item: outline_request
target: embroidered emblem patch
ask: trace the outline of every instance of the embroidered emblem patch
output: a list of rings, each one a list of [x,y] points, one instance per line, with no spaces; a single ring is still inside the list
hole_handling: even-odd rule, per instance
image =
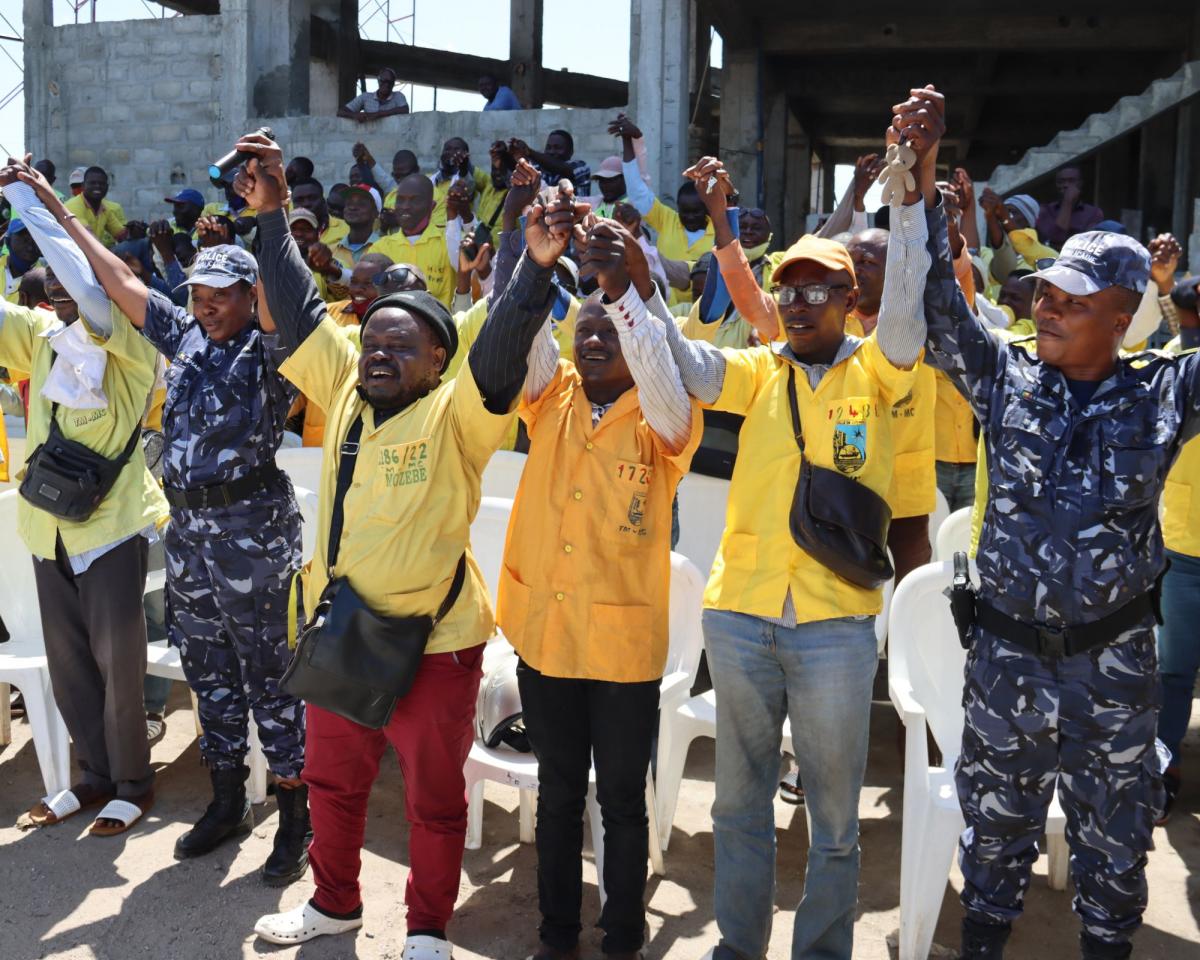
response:
[[[837,469],[844,474],[854,474],[863,468],[867,458],[866,423],[838,423],[834,425],[833,444],[833,460]]]

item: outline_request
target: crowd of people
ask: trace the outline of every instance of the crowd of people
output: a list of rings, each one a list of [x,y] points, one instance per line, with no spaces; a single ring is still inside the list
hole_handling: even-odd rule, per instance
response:
[[[149,223],[126,219],[98,166],[71,174],[72,198],[56,194],[54,164],[13,159],[0,172],[6,206],[0,366],[23,400],[30,455],[21,473],[20,534],[32,554],[54,694],[74,742],[77,776],[69,789],[32,804],[25,825],[48,827],[94,808],[93,836],[129,831],[155,802],[149,743],[163,721],[145,683],[147,625],[142,606],[150,547],[161,542],[166,570],[165,627],[197,700],[213,799],[175,848],[177,858],[200,857],[253,828],[244,762],[254,722],[274,779],[279,824],[262,880],[282,887],[312,869],[316,893],[296,910],[261,917],[256,934],[288,945],[362,926],[359,872],[368,796],[389,743],[401,759],[410,840],[405,960],[447,960],[467,822],[464,776],[489,638],[506,639],[527,741],[537,759],[538,960],[580,956],[582,819],[592,765],[604,828],[604,954],[636,958],[644,947],[647,822],[644,795],[668,645],[670,554],[683,524],[675,491],[688,470],[729,479],[728,515],[703,600],[705,655],[717,706],[714,844],[716,960],[765,957],[775,905],[775,794],[807,804],[811,835],[804,895],[794,916],[792,957],[851,957],[859,871],[858,804],[866,763],[882,584],[931,561],[929,521],[939,489],[952,509],[974,506],[977,576],[964,685],[965,727],[956,778],[964,818],[962,958],[999,958],[1021,908],[1054,790],[1063,800],[1084,958],[1126,958],[1147,902],[1146,854],[1177,793],[1200,648],[1189,622],[1200,606],[1200,314],[1197,279],[1179,276],[1180,244],[1168,234],[1143,244],[1086,202],[1079,168],[1060,170],[1055,202],[981,192],[961,167],[938,179],[945,99],[929,86],[881,106],[881,151],[860,158],[844,198],[817,232],[778,243],[767,213],[744,202],[720,157],[700,157],[662,199],[646,173],[644,134],[624,113],[609,125],[620,151],[591,166],[560,129],[538,150],[518,138],[491,143],[482,169],[461,137],[447,140],[431,174],[404,148],[384,167],[358,143],[349,181],[324,189],[313,163],[256,132],[236,144],[249,159],[222,182],[221,205],[188,188],[164,199],[173,216]],[[499,448],[527,452],[493,599],[469,544],[485,464]],[[289,437],[323,449],[314,556],[301,576],[300,519],[292,483],[274,459]],[[388,70],[341,114],[361,120],[408,111]],[[780,782],[782,729],[789,718],[797,771]],[[878,179],[891,202],[869,218],[863,198]],[[490,109],[508,90],[487,78]]]

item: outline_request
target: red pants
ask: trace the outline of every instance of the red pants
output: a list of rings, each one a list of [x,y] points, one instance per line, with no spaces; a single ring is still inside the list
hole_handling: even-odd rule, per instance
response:
[[[373,731],[314,706],[308,706],[304,781],[308,786],[313,834],[309,857],[317,887],[313,902],[323,910],[336,914],[350,913],[361,905],[359,878],[368,800],[384,749],[389,742],[397,753],[405,784],[406,817],[410,827],[410,871],[405,896],[408,929],[445,929],[451,917],[459,889],[467,820],[467,806],[463,770],[474,736],[474,709],[480,679],[483,644],[455,653],[426,655],[410,692],[400,700],[387,727]]]

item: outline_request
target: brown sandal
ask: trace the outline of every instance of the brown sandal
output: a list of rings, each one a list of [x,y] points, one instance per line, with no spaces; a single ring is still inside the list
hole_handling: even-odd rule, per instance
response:
[[[111,837],[125,833],[151,809],[156,798],[152,790],[142,796],[128,799],[120,798],[110,800],[99,813],[89,830],[90,835],[100,837]]]
[[[113,793],[104,791],[87,784],[79,784],[61,792],[52,797],[44,797],[33,807],[18,819],[17,826],[23,829],[56,825],[74,816],[82,811],[105,803],[113,798]]]

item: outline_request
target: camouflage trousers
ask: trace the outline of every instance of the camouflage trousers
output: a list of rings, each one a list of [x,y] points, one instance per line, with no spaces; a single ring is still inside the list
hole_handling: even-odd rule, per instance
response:
[[[180,650],[184,672],[197,698],[202,734],[200,745],[205,762],[212,768],[231,768],[243,764],[248,748],[248,721],[253,711],[262,747],[272,771],[279,777],[298,777],[304,764],[304,704],[280,690],[279,682],[290,660],[287,632],[288,597],[291,573],[301,564],[300,517],[293,510],[264,511],[261,523],[226,537],[196,536],[169,524],[165,539],[167,582],[167,617],[169,641]]]
[[[976,636],[965,667],[963,744],[956,771],[957,789],[966,824],[960,843],[960,864],[965,883],[961,901],[970,917],[985,923],[1009,923],[1020,914],[1056,783],[1066,817],[1075,893],[1073,905],[1087,933],[1105,942],[1124,943],[1139,925],[1148,899],[1144,869],[1155,817],[1163,799],[1154,746],[1158,709],[1155,638],[1149,627],[1128,631],[1118,642],[1056,661],[1042,659],[985,632]]]

